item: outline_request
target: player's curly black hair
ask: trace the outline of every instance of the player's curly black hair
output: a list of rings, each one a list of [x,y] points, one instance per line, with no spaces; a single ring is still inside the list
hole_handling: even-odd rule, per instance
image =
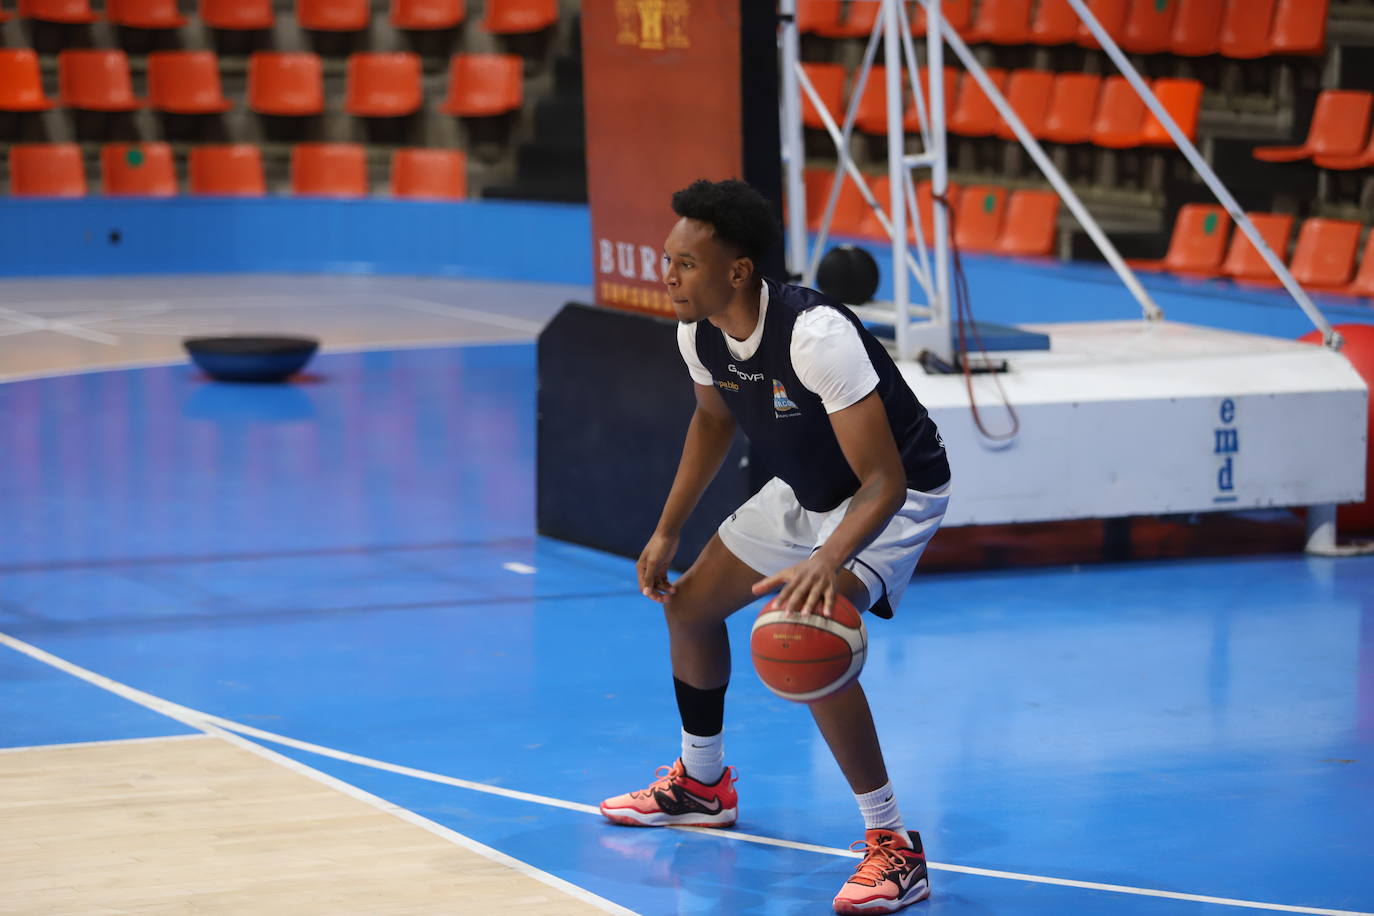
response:
[[[766,254],[779,242],[781,233],[770,204],[759,192],[745,182],[733,179],[716,182],[700,179],[673,194],[672,207],[677,216],[699,221],[711,225],[718,240],[736,248],[758,265]]]

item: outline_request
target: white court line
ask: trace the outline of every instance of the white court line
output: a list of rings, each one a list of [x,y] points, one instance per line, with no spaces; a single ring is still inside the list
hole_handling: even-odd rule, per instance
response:
[[[32,751],[43,751],[78,748],[127,745],[136,744],[173,742],[190,739],[202,740],[209,736],[203,732],[193,734],[183,734],[177,735],[75,742],[65,742],[53,744],[16,746],[0,748],[0,755]]]
[[[218,718],[168,701],[98,674],[1,632],[0,643],[34,659],[210,735],[217,737],[412,824],[448,841],[547,885],[614,916],[640,916],[635,912],[554,875],[537,868],[381,798],[217,726]]]
[[[423,312],[468,320],[511,329],[537,333],[543,329],[544,322],[535,321],[496,314],[404,295],[389,295],[386,299],[386,304]]]
[[[557,808],[599,815],[599,807],[470,781],[369,758],[272,733],[176,704],[87,670],[0,631],[0,643],[118,695],[210,733],[220,733],[221,729],[358,765],[432,782]],[[1330,916],[1374,916],[1371,912],[1288,905],[1043,876],[933,862],[927,862],[929,869],[1018,881],[1261,910]],[[718,838],[843,857],[858,858],[854,851],[720,829],[680,827],[674,829]],[[258,746],[241,738],[250,748]],[[262,747],[264,754],[278,755]],[[317,772],[300,764],[312,774]],[[317,774],[327,780],[334,778]]]
[[[512,572],[523,575],[531,575],[537,572],[537,567],[514,561],[503,563],[503,568]]]

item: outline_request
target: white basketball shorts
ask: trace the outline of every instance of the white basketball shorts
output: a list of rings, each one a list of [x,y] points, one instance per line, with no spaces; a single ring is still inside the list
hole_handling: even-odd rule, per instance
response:
[[[813,512],[801,507],[789,485],[774,477],[718,527],[721,541],[738,559],[765,577],[804,560],[820,547],[838,526],[850,505],[848,499],[829,512]],[[908,490],[904,505],[870,544],[844,564],[869,588],[869,607],[877,616],[890,617],[910,581],[920,556],[944,518],[952,486],[948,483],[931,492]]]

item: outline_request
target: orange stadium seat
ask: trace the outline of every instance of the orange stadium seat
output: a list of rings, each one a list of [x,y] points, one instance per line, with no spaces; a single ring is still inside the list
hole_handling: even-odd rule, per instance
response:
[[[973,0],[944,0],[941,4],[941,12],[947,24],[962,36],[966,35],[972,24]],[[921,36],[927,32],[927,19],[924,6],[916,4],[915,12],[911,19],[911,30],[913,35]]]
[[[199,0],[199,14],[203,23],[212,29],[225,30],[263,30],[273,28],[275,17],[272,0]]]
[[[1081,23],[1077,15],[1065,0],[1041,0],[1032,18],[1030,29],[1030,41],[1038,45],[1049,46],[1067,44],[1076,41],[1079,27]]]
[[[466,14],[466,6],[463,0],[391,0],[390,9],[390,21],[394,27],[407,30],[436,30],[452,28],[464,21]]]
[[[803,171],[807,225],[809,231],[819,230],[820,219],[833,179],[833,172],[826,168],[808,168]]]
[[[1087,5],[1094,17],[1119,46],[1121,43],[1125,27],[1128,8],[1128,0],[1087,0]],[[1080,20],[1076,34],[1076,43],[1083,47],[1092,48],[1101,47],[1084,22]]]
[[[1057,221],[1060,202],[1058,194],[1053,191],[1024,189],[1013,192],[1007,205],[1007,213],[1002,232],[997,241],[996,249],[999,253],[1015,256],[1047,256],[1053,253],[1057,230]]]
[[[470,53],[454,55],[450,63],[448,94],[440,110],[448,114],[466,117],[477,117],[498,115],[519,109],[523,103],[522,60],[516,55]]]
[[[1091,131],[1091,142],[1097,146],[1119,149],[1140,146],[1146,110],[1144,103],[1123,76],[1112,76],[1104,81]]]
[[[1374,106],[1374,95],[1368,92],[1344,90],[1325,90],[1318,96],[1306,141],[1300,146],[1276,147],[1259,147],[1253,150],[1254,158],[1268,162],[1292,162],[1314,157],[1344,157],[1358,155],[1368,136],[1371,111]]]
[[[861,95],[856,113],[855,126],[866,133],[885,134],[887,130],[887,103],[886,66],[875,65],[870,72]],[[905,90],[909,80],[904,67],[900,76],[904,96],[907,94]]]
[[[362,197],[369,194],[369,186],[365,146],[353,143],[305,143],[292,147],[290,165],[292,193],[302,196]]]
[[[1242,282],[1277,282],[1273,272],[1242,230],[1237,228],[1232,237],[1229,249],[1221,270],[1222,274]],[[1290,214],[1256,213],[1247,212],[1247,216],[1266,243],[1281,260],[1285,259],[1294,219]]]
[[[412,114],[420,108],[423,100],[421,84],[421,62],[418,55],[408,52],[387,52],[373,53],[362,52],[351,55],[348,60],[344,109],[352,115],[367,117],[394,117]]]
[[[965,186],[961,191],[956,209],[957,214],[954,227],[955,243],[961,250],[990,252],[997,250],[997,245],[1005,219],[1007,192],[1005,188],[994,186]]]
[[[1151,54],[1169,50],[1173,28],[1179,6],[1177,0],[1165,0],[1161,3],[1154,0],[1133,0],[1129,7],[1119,39],[1121,45],[1127,52]]]
[[[81,197],[88,193],[81,148],[73,142],[52,144],[15,144],[9,147],[10,194],[14,196]]]
[[[965,74],[954,108],[948,113],[946,126],[948,130],[961,136],[976,137],[990,136],[994,134],[1001,119],[990,99],[970,74]],[[986,69],[986,75],[999,91],[1005,95],[1010,74],[999,68]]]
[[[282,116],[305,116],[321,114],[324,109],[322,63],[318,55],[308,52],[254,52],[249,59],[247,100],[250,110],[262,114]]]
[[[870,73],[858,106],[855,123],[859,130],[874,134],[885,134],[887,129],[887,116],[886,67],[876,64]],[[903,117],[903,129],[910,131],[919,130],[919,122],[910,88],[909,77],[904,68],[901,75],[903,95],[907,102]],[[958,71],[951,67],[946,67],[943,88],[946,113],[952,109],[957,90]],[[920,68],[918,77],[922,83],[922,92],[926,91],[927,68]]]
[[[1240,59],[1250,59],[1262,57],[1272,52],[1270,40],[1275,0],[1231,0],[1226,8],[1218,40],[1218,50],[1223,56]]]
[[[1041,137],[1048,114],[1055,74],[1050,71],[1023,69],[1014,71],[1011,75],[1007,90],[1007,98],[1018,117],[1034,137]],[[995,135],[1008,141],[1016,138],[1009,123],[999,117]]]
[[[176,0],[106,0],[106,16],[110,21],[123,26],[142,29],[173,29],[182,27],[187,21],[179,12]]]
[[[192,148],[188,156],[189,190],[192,195],[221,196],[264,196],[266,190],[261,152],[257,146],[251,144],[200,145]]]
[[[874,210],[866,207],[855,234],[861,237],[887,243],[889,238]],[[886,175],[881,175],[871,179],[870,190],[885,214],[890,212],[890,178]],[[915,242],[915,229],[908,224],[907,231],[908,245]]]
[[[803,174],[806,188],[808,228],[818,232],[834,179],[843,180],[829,230],[831,235],[858,236],[865,219],[872,213],[853,180],[843,174],[837,179],[830,169],[809,169]]]
[[[1168,250],[1164,258],[1156,260],[1127,260],[1128,264],[1136,270],[1152,271],[1167,271],[1171,273],[1212,277],[1219,275],[1229,233],[1230,220],[1224,208],[1218,205],[1202,204],[1188,204],[1181,207],[1176,217]]]
[[[841,13],[841,0],[798,0],[796,8],[796,25],[799,32],[803,34],[818,33],[819,29],[840,23]]]
[[[1177,9],[1170,34],[1168,50],[1175,55],[1186,56],[1207,56],[1217,52],[1221,28],[1227,0],[1177,0]]]
[[[931,242],[934,231],[934,204],[931,180],[923,180],[916,183],[916,203],[923,238],[928,246]],[[890,239],[872,210],[867,208],[856,234],[886,243]],[[889,204],[889,192],[890,182],[887,176],[878,176],[871,185],[876,200],[886,209]],[[953,207],[957,207],[960,189],[957,185],[949,184],[947,190],[947,198]],[[908,243],[915,243],[915,228],[908,226]]]
[[[1055,77],[1049,109],[1043,128],[1042,138],[1059,143],[1084,143],[1091,137],[1094,117],[1097,109],[1097,101],[1102,89],[1102,78],[1096,74],[1060,73]]]
[[[53,101],[44,95],[38,58],[33,49],[19,48],[15,49],[0,49],[0,111],[43,111],[54,107]]]
[[[816,93],[823,102],[837,124],[842,123],[844,103],[845,69],[841,64],[803,62],[802,68]],[[802,121],[804,126],[824,130],[824,122],[807,93],[802,90]]]
[[[396,150],[391,158],[391,195],[400,198],[458,200],[466,197],[466,158],[462,151],[450,149],[405,148]]]
[[[944,100],[944,111],[946,119],[953,110],[960,85],[960,71],[953,67],[947,65],[943,70],[942,93]],[[920,123],[915,101],[913,96],[904,115],[903,125],[905,130],[911,132],[919,131]],[[920,67],[918,73],[918,77],[921,82],[923,94],[927,91],[929,72],[927,67]]]
[[[1030,24],[1032,0],[983,0],[975,19],[965,38],[972,43],[990,43],[1004,45],[1019,45],[1030,43]]]
[[[7,21],[10,17],[9,13],[0,5],[0,22]]]
[[[1328,0],[1279,0],[1274,19],[1270,40],[1270,48],[1273,53],[1288,54],[1319,54],[1324,51],[1328,13]]]
[[[482,23],[483,30],[492,34],[512,34],[537,32],[552,26],[558,20],[558,0],[486,0],[485,14]]]
[[[348,32],[365,30],[369,25],[371,10],[369,0],[296,0],[295,10],[298,24],[303,28],[316,31],[333,31]]]
[[[209,114],[227,111],[233,104],[222,95],[217,57],[211,51],[157,51],[148,54],[148,71],[149,102],[155,110],[178,114]]]
[[[1162,78],[1154,81],[1151,88],[1157,98],[1189,140],[1195,140],[1203,90],[1202,84],[1198,80]],[[1173,146],[1174,142],[1157,118],[1147,110],[1141,133],[1141,145]]]
[[[1349,284],[1353,275],[1361,228],[1358,222],[1320,218],[1312,218],[1305,221],[1301,227],[1290,267],[1295,280],[1303,286],[1321,289],[1342,288]]]
[[[95,22],[99,17],[90,8],[89,0],[19,0],[18,13],[21,17],[43,21],[74,24]]]
[[[128,59],[124,51],[116,49],[67,49],[58,53],[59,98],[62,105],[70,109],[101,111],[130,111],[143,107],[143,101],[134,97]]]
[[[1368,141],[1362,150],[1352,155],[1336,155],[1318,154],[1313,156],[1313,160],[1318,167],[1326,169],[1343,170],[1351,170],[1374,167],[1374,131],[1371,131]]]
[[[162,142],[144,143],[108,143],[101,148],[101,163],[103,194],[110,195],[151,196],[173,196],[177,194],[177,178],[170,145]]]
[[[1359,268],[1354,279],[1346,286],[1340,289],[1331,291],[1347,295],[1374,298],[1374,230],[1368,236]]]

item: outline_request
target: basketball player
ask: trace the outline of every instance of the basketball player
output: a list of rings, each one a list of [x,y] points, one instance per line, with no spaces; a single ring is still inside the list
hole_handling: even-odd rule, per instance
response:
[[[779,606],[798,612],[830,614],[836,594],[880,617],[890,618],[922,552],[943,519],[949,496],[950,469],[936,427],[903,379],[885,349],[844,306],[812,290],[764,279],[756,266],[779,238],[779,229],[763,196],[741,181],[700,181],[674,194],[671,205],[679,218],[665,242],[663,277],[679,320],[678,343],[695,386],[696,401],[675,479],[656,529],[637,562],[642,593],[664,605],[677,701],[682,722],[681,757],[647,788],[605,800],[600,811],[614,823],[644,826],[689,825],[728,827],[737,819],[733,769],[724,766],[721,728],[731,661],[725,619],[760,596],[776,590]],[[865,825],[862,860],[833,902],[839,913],[888,913],[929,896],[927,870],[919,834],[904,829],[864,691],[857,682],[808,708],[856,797]],[[688,571],[672,584],[666,575],[683,525],[723,460],[738,426],[774,477],[724,522]]]

